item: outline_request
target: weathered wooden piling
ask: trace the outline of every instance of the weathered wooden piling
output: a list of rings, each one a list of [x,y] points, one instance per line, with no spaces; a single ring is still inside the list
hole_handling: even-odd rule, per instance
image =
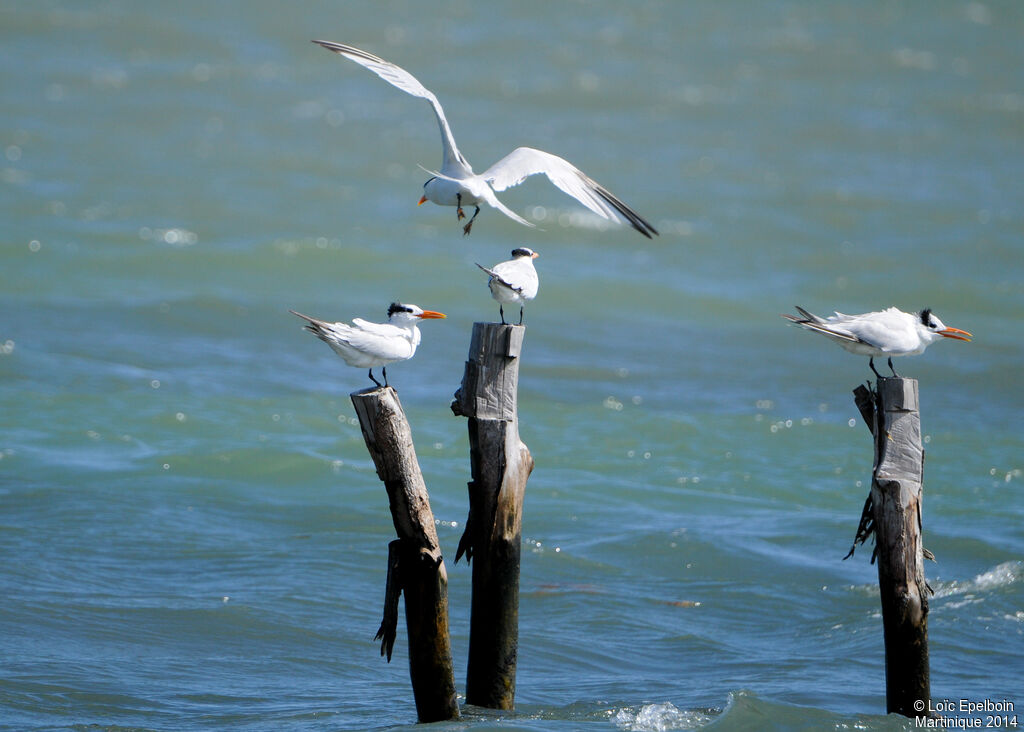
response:
[[[415,453],[411,430],[395,391],[390,387],[378,387],[350,394],[360,423],[367,447],[387,491],[393,521],[398,539],[390,543],[384,616],[377,638],[382,640],[381,653],[390,660],[396,633],[399,594],[404,593],[410,664],[410,673],[419,722],[430,722],[459,718],[449,634],[447,587],[447,576],[427,492]]]
[[[518,613],[522,512],[526,483],[535,463],[518,432],[517,398],[519,358],[525,332],[525,326],[475,322],[463,379],[452,406],[454,414],[468,417],[472,481],[468,484],[470,506],[468,519],[455,560],[464,554],[472,566],[472,601],[466,695],[467,703],[495,709],[512,709],[514,705],[518,641]]]
[[[862,543],[873,534],[875,545],[872,561],[877,558],[884,633],[887,712],[912,717],[924,716],[930,705],[930,680],[927,632],[928,595],[930,589],[925,581],[923,559],[931,556],[922,545],[922,497],[924,456],[920,425],[918,382],[914,378],[878,378],[876,391],[863,385],[854,390],[855,401],[874,438],[874,464],[871,488],[854,541]]]

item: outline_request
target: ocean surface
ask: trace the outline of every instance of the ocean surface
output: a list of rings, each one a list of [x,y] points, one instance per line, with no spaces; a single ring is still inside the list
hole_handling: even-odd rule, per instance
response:
[[[391,516],[347,396],[370,382],[306,332],[289,308],[332,320],[381,319],[393,299],[448,313],[447,320],[426,322],[417,356],[388,370],[408,414],[446,557],[457,688],[465,689],[471,570],[452,561],[467,513],[468,445],[465,420],[450,413],[475,321],[498,318],[481,271],[523,245],[539,251],[540,294],[527,308],[520,383],[520,433],[537,461],[525,498],[516,712],[472,709],[440,730],[905,730],[914,723],[885,713],[883,644],[877,578],[867,545],[845,562],[869,486],[873,449],[850,392],[871,375],[866,361],[780,319],[797,304],[817,313],[930,308],[949,325],[974,332],[973,343],[946,341],[896,367],[919,380],[925,438],[924,541],[938,560],[927,564],[932,699],[1011,702],[1024,723],[1024,12],[1020,2],[364,2],[2,2],[0,29],[0,729],[21,730],[368,730],[415,725],[403,624],[389,665],[372,639],[381,617]],[[440,166],[439,133],[428,105],[313,44],[314,37],[354,44],[408,68],[441,99],[462,152],[481,171],[520,144],[561,154],[634,207],[662,233],[650,242],[626,226],[609,226],[540,178],[503,193],[503,202],[539,226],[529,229],[487,208],[465,238],[451,208],[417,204],[428,170]]]

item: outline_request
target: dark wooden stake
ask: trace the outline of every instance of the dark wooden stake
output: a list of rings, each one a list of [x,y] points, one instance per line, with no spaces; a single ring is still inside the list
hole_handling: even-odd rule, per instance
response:
[[[495,709],[512,709],[514,705],[518,639],[518,613],[522,510],[526,483],[535,463],[518,432],[517,399],[519,357],[525,331],[525,326],[475,322],[461,388],[456,393],[452,408],[454,414],[468,417],[472,481],[468,484],[470,508],[466,527],[456,555],[456,563],[463,553],[472,565],[472,601],[466,695],[467,703]]]
[[[447,576],[427,492],[415,453],[411,430],[395,391],[390,387],[378,387],[350,394],[367,446],[380,478],[384,482],[398,539],[390,543],[384,618],[376,638],[382,639],[381,654],[390,659],[396,633],[399,594],[404,593],[409,649],[410,673],[419,722],[432,722],[459,718],[449,634],[447,587]]]
[[[878,378],[877,391],[861,385],[854,392],[856,404],[874,437],[874,465],[871,490],[865,506],[855,540],[861,543],[874,534],[875,546],[872,561],[877,558],[884,633],[887,711],[910,717],[925,716],[930,704],[930,680],[927,632],[928,595],[930,590],[925,580],[923,563],[924,557],[933,558],[922,545],[922,496],[924,456],[920,426],[918,383],[914,378]]]

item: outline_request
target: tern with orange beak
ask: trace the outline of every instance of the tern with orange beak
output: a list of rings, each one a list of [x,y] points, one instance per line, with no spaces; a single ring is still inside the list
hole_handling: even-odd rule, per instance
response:
[[[521,224],[535,226],[498,201],[495,193],[520,184],[530,176],[543,173],[556,186],[604,219],[627,223],[647,238],[658,234],[654,227],[609,191],[564,159],[543,151],[527,147],[519,147],[480,174],[475,174],[468,162],[458,149],[443,110],[436,96],[407,71],[387,61],[360,49],[334,42],[318,40],[313,42],[363,66],[394,86],[414,96],[426,99],[431,104],[440,129],[443,151],[442,168],[424,184],[424,193],[419,203],[430,201],[438,205],[456,206],[458,219],[466,218],[462,206],[475,206],[475,212],[463,228],[464,235],[468,235],[483,202],[490,205]]]
[[[351,366],[369,369],[369,377],[378,387],[383,386],[373,377],[372,368],[383,366],[384,386],[388,386],[386,370],[386,364],[410,359],[415,353],[422,337],[416,324],[422,319],[442,319],[447,317],[442,313],[423,309],[411,304],[392,303],[388,310],[388,322],[383,324],[374,323],[354,317],[351,325],[341,322],[330,323],[290,310],[295,315],[307,321],[305,328],[325,342]]]
[[[520,308],[519,324],[522,324],[524,303],[535,298],[539,288],[539,279],[532,260],[540,256],[529,248],[521,247],[512,251],[512,259],[498,264],[490,269],[477,263],[478,267],[490,276],[488,283],[493,299],[499,302],[499,312],[504,325],[503,304],[519,304]]]
[[[903,312],[894,307],[881,311],[849,316],[838,312],[827,318],[822,318],[796,306],[799,316],[783,314],[782,317],[801,327],[823,334],[848,351],[860,355],[869,355],[869,366],[876,376],[881,378],[873,364],[873,357],[888,357],[888,365],[894,376],[898,376],[893,367],[892,357],[920,355],[931,343],[943,338],[970,341],[972,334],[966,331],[946,326],[927,308],[917,313]]]

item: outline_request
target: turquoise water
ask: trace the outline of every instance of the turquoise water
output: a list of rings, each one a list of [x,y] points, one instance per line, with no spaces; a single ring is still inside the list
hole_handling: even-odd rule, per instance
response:
[[[924,532],[932,597],[929,621],[933,699],[1010,700],[1024,713],[1023,387],[1024,9],[1017,3],[534,3],[252,3],[0,2],[0,637],[0,725],[6,729],[345,730],[400,727],[415,721],[402,632],[390,665],[376,655],[391,518],[347,396],[369,382],[302,329],[288,308],[332,319],[381,318],[393,298],[449,313],[425,326],[416,359],[388,369],[409,417],[445,552],[452,558],[467,510],[468,448],[465,423],[447,408],[461,378],[472,322],[498,315],[475,262],[494,264],[519,245],[539,251],[540,296],[528,306],[520,388],[520,431],[538,463],[526,492],[516,714],[472,710],[442,729],[907,729],[910,722],[886,715],[877,576],[866,547],[844,563],[870,480],[871,444],[849,392],[870,375],[865,362],[779,319],[797,303],[815,312],[931,307],[948,324],[974,332],[973,343],[945,342],[897,367],[920,380],[926,449]],[[409,68],[442,99],[461,149],[479,171],[521,143],[561,154],[623,198],[663,232],[651,242],[625,227],[605,227],[543,181],[531,181],[501,198],[541,227],[531,230],[486,209],[464,239],[451,209],[416,205],[427,168],[439,166],[438,136],[428,106],[308,42],[315,37],[353,43]],[[465,689],[470,570],[449,563],[452,638],[459,690]]]

